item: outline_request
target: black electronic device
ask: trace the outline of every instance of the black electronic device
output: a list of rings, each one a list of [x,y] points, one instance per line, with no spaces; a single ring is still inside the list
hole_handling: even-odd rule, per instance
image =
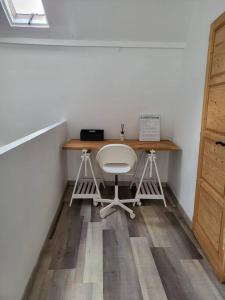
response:
[[[104,130],[100,129],[81,129],[80,134],[80,140],[83,141],[103,141],[104,139]]]

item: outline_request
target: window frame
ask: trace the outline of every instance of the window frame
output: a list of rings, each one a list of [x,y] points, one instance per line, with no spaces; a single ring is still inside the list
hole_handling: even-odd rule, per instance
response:
[[[31,28],[29,27],[40,28],[49,28],[48,20],[47,17],[46,13],[44,14],[18,14],[15,9],[12,0],[1,0],[1,3],[4,11],[7,17],[9,23],[11,27],[26,27]]]

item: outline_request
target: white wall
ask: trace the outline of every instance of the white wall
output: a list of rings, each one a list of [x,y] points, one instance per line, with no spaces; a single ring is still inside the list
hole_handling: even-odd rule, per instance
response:
[[[181,88],[175,111],[173,135],[173,140],[181,146],[182,152],[178,155],[172,154],[169,165],[169,182],[177,198],[191,220],[193,215],[195,191],[197,169],[198,155],[200,136],[200,129],[204,89],[205,75],[207,59],[208,42],[210,25],[221,13],[225,11],[225,0],[201,0],[195,4],[195,9],[191,21],[187,43],[187,46],[184,52],[184,62]]]
[[[63,117],[68,121],[69,137],[79,137],[80,128],[104,128],[106,138],[119,138],[120,122],[126,123],[126,138],[138,138],[138,119],[141,111],[158,113],[162,114],[162,138],[171,138],[174,113],[174,106],[176,102],[182,64],[182,49],[138,49],[132,48],[128,49],[108,48],[78,48],[34,46],[0,45],[1,70],[0,74],[1,90],[0,113],[0,135],[5,143],[9,142],[16,138],[45,126],[59,118]],[[162,181],[167,181],[167,154],[162,154],[161,167]],[[74,167],[78,159],[72,157],[69,161],[69,179],[74,179]]]
[[[0,45],[0,145],[6,144],[16,139],[48,125],[63,117],[68,119],[69,137],[78,137],[80,128],[86,127],[105,128],[106,138],[115,138],[119,136],[119,124],[123,121],[126,125],[126,137],[136,139],[138,132],[138,117],[140,112],[159,112],[162,116],[162,138],[172,138],[183,150],[179,153],[171,154],[169,164],[169,183],[187,214],[191,219],[193,212],[202,104],[209,29],[210,24],[225,8],[225,0],[198,0],[195,4],[187,38],[187,47],[184,51],[176,49],[157,49],[79,48],[52,47],[44,46]],[[62,193],[66,178],[61,152],[57,151],[65,139],[66,131],[64,127],[52,131],[5,154],[0,157],[0,188],[1,192],[0,213],[0,229],[0,242],[1,246],[0,259],[1,263],[0,274],[0,298],[7,300],[19,299],[30,274]],[[97,31],[105,21],[103,15],[92,32],[91,24],[83,24],[79,29],[69,25],[73,32],[68,32],[68,38],[102,38],[106,40],[132,39],[132,24],[138,24],[138,20],[126,22],[124,32],[119,25],[114,32],[110,27],[104,32]],[[164,36],[167,23],[153,24],[149,30],[145,19],[139,28],[135,28],[134,36],[138,39],[140,31],[142,41],[146,36],[142,30],[145,26],[149,35],[146,40],[159,36],[161,41],[165,41],[167,36],[169,42],[186,41],[186,20],[191,16],[188,8],[184,28],[176,19],[174,23],[181,30],[173,31],[174,27],[168,28],[169,35]],[[78,156],[70,152],[68,156],[68,179],[74,179],[75,169],[78,163]],[[167,181],[168,153],[160,155],[160,172],[163,181]],[[21,36],[21,31],[16,30],[9,34],[5,27],[2,36]],[[60,24],[56,24],[55,32],[64,33]],[[81,11],[86,12],[83,1]],[[123,19],[117,18],[120,22],[123,26]],[[155,35],[160,27],[160,34]],[[15,288],[11,289],[12,281]]]
[[[11,150],[0,155],[0,188],[1,192],[0,199],[0,261],[0,299],[9,300],[16,300],[21,299],[24,290],[36,262],[59,203],[61,199],[66,182],[66,172],[65,155],[61,148],[66,139],[67,131],[66,123],[62,124]]]
[[[194,3],[193,12],[190,18],[190,10],[188,10],[190,24],[187,37],[185,27],[181,30],[187,41],[187,47],[184,51],[177,49],[159,49],[111,48],[59,47],[16,45],[0,45],[0,57],[1,69],[0,74],[1,90],[0,113],[0,140],[2,144],[9,142],[16,138],[50,124],[59,118],[64,117],[68,120],[70,137],[78,137],[80,128],[87,127],[105,128],[106,137],[116,138],[119,134],[119,124],[123,121],[126,125],[126,133],[128,138],[136,138],[138,133],[138,116],[141,111],[160,112],[162,116],[162,138],[171,138],[182,147],[182,151],[171,155],[169,182],[181,204],[190,218],[193,214],[194,198],[197,164],[200,126],[209,28],[210,23],[221,13],[225,10],[225,0],[220,0],[189,1]],[[73,179],[78,160],[75,154],[69,153],[68,179]],[[163,181],[167,181],[167,154],[163,154],[160,158],[161,162],[160,169]],[[169,41],[184,41],[176,36],[170,36]],[[90,38],[87,28],[82,27],[84,34]],[[108,32],[103,39],[108,40],[112,37]],[[165,40],[165,36],[161,36],[160,41]],[[154,39],[151,34],[148,40]]]
[[[184,42],[186,39],[186,34],[192,7],[192,0],[97,0],[43,0],[44,5],[50,26],[48,29],[12,28],[9,25],[0,5],[0,37],[20,37],[64,39],[95,40],[105,40],[110,41],[114,40],[131,41],[151,41],[174,42]]]

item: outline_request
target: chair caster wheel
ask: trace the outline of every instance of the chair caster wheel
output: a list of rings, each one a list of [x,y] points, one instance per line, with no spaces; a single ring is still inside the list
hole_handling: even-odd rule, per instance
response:
[[[137,205],[140,206],[143,204],[139,201],[138,203],[137,201]]]
[[[95,202],[94,200],[93,204],[96,208],[98,206],[98,202]]]
[[[100,216],[103,220],[105,218],[105,214],[101,213],[100,212]]]
[[[135,214],[133,213],[131,213],[130,216],[131,219],[134,219],[135,218]]]

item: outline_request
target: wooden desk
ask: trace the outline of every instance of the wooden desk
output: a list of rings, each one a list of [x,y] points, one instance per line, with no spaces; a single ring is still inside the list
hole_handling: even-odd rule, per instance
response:
[[[101,196],[98,185],[98,181],[96,180],[91,161],[90,156],[90,151],[94,150],[98,150],[102,147],[109,144],[125,144],[130,146],[135,150],[143,150],[142,156],[139,162],[140,163],[144,155],[144,151],[149,151],[146,158],[144,167],[141,178],[137,186],[137,190],[134,202],[135,203],[141,204],[140,199],[160,199],[164,201],[164,205],[166,206],[166,203],[160,179],[156,163],[156,154],[150,150],[161,151],[176,151],[181,149],[171,141],[167,140],[163,140],[158,142],[144,142],[136,140],[125,140],[123,143],[119,140],[114,139],[110,139],[102,141],[81,141],[77,139],[72,139],[63,146],[63,150],[82,150],[80,166],[76,178],[75,183],[70,202],[71,206],[73,199],[78,198],[85,199],[92,198],[94,205],[101,201]],[[150,176],[152,178],[152,174],[153,167],[156,174],[157,182],[152,182],[150,179],[148,182],[144,182],[144,176],[146,171],[149,164]],[[93,179],[86,181],[80,180],[81,171],[84,167],[84,176],[87,177],[87,166],[89,166]],[[131,186],[135,183],[138,167],[138,163],[136,167],[131,184]]]
[[[119,140],[114,139],[110,139],[102,141],[81,141],[77,139],[72,139],[66,143],[63,147],[63,149],[68,150],[98,150],[102,147],[108,144],[118,144],[116,143],[122,144],[120,143],[126,144],[133,148],[135,150],[143,150],[170,151],[175,151],[180,150],[179,146],[178,146],[171,141],[167,140],[162,140],[158,142],[150,142],[135,140],[124,140],[126,141],[122,142]]]

